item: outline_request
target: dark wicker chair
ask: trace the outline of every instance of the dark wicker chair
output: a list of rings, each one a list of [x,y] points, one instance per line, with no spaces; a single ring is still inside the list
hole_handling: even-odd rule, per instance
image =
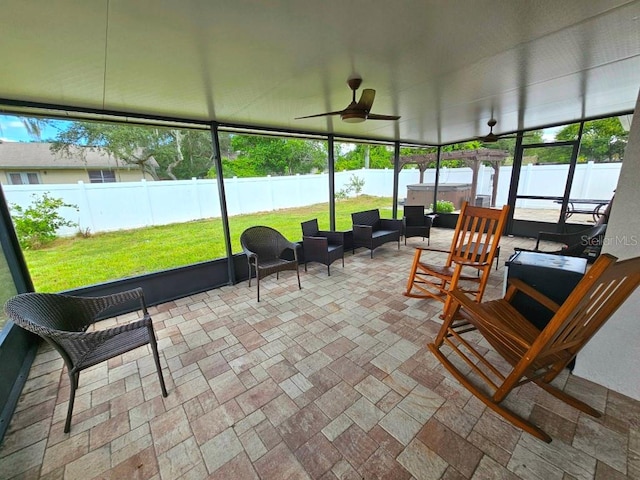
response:
[[[70,381],[70,396],[64,432],[69,432],[74,404],[75,394],[79,384],[79,375],[80,371],[144,345],[149,344],[152,350],[163,396],[168,396],[161,369],[156,339],[141,287],[112,295],[97,297],[80,297],[57,294],[26,293],[15,296],[7,301],[4,308],[7,315],[15,324],[42,337],[58,351],[64,360]],[[143,315],[142,319],[107,329],[86,331],[98,320],[105,317],[106,311],[114,306],[126,304],[128,302],[139,302]]]
[[[596,224],[591,227],[572,233],[561,233],[540,231],[537,236],[537,240],[534,249],[528,251],[540,252],[566,256],[586,258],[589,263],[593,263],[600,255],[605,236],[608,221],[613,203],[614,198],[612,197],[611,201],[607,204],[603,212],[596,211],[593,216],[598,218]],[[551,251],[543,251],[539,249],[541,241],[554,242],[562,245],[559,250]],[[528,250],[519,247],[514,250]]]
[[[430,231],[435,215],[425,215],[423,205],[413,206],[405,205],[403,213],[403,226],[404,242],[406,246],[407,237],[412,237],[419,236],[427,239],[429,246],[430,244]]]
[[[271,227],[263,226],[256,226],[246,229],[241,235],[240,240],[243,250],[247,257],[249,270],[249,286],[251,286],[251,279],[253,271],[255,269],[257,288],[257,301],[260,302],[260,279],[265,277],[274,273],[279,274],[280,271],[293,270],[296,272],[299,289],[301,288],[298,266],[297,248],[297,244],[289,241],[279,232]],[[282,256],[289,248],[292,252],[293,256],[293,260],[282,258]]]
[[[593,263],[599,257],[604,240],[607,223],[596,225],[574,233],[539,232],[534,250],[529,250],[521,248],[515,248],[516,251],[531,251],[566,256],[586,258],[589,263]],[[552,251],[540,250],[540,241],[552,242],[562,244],[562,248]]]
[[[307,262],[317,262],[326,265],[328,274],[330,277],[330,264],[339,259],[342,259],[342,265],[344,268],[344,232],[326,231],[319,230],[317,219],[301,222],[303,237],[304,265],[307,272]]]
[[[385,219],[381,219],[379,213],[379,209],[374,209],[360,212],[352,213],[353,233],[353,252],[358,247],[364,247],[370,249],[371,253],[371,258],[373,258],[373,250],[382,244],[393,241],[397,241],[399,250],[400,246],[400,238],[402,231],[402,220]]]

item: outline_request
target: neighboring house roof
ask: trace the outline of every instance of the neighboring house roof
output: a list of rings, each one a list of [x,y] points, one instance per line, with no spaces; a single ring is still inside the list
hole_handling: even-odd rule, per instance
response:
[[[34,169],[107,169],[113,170],[118,169],[139,169],[137,165],[126,163],[102,152],[85,149],[82,155],[78,154],[71,157],[58,153],[52,152],[50,148],[51,144],[43,142],[0,142],[0,169],[21,169],[25,170]],[[154,158],[149,161],[152,166],[159,166]]]

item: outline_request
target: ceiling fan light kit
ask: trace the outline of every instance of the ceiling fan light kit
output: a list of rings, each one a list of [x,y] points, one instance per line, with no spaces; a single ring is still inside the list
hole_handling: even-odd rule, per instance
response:
[[[371,89],[364,89],[359,99],[356,103],[356,92],[362,82],[361,77],[352,77],[347,80],[348,87],[352,90],[352,102],[343,110],[312,115],[301,117],[297,117],[296,120],[310,118],[325,116],[339,115],[344,122],[349,123],[361,123],[368,119],[371,120],[398,120],[401,116],[381,115],[370,113],[375,97],[375,90]]]
[[[347,123],[361,123],[365,121],[366,119],[366,115],[364,115],[360,112],[343,112],[340,116],[343,121]]]

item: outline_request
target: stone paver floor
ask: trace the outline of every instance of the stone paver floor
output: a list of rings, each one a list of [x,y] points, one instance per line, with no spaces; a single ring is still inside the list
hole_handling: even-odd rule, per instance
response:
[[[564,388],[605,413],[599,420],[584,415],[530,384],[516,391],[508,400],[554,437],[548,445],[511,426],[473,397],[444,370],[426,348],[439,329],[441,304],[402,296],[415,247],[427,244],[413,237],[398,251],[392,243],[376,249],[373,260],[365,249],[345,255],[345,268],[335,263],[328,278],[324,265],[310,264],[307,274],[301,269],[302,291],[298,290],[293,272],[264,279],[262,301],[257,304],[255,287],[244,282],[151,308],[170,396],[163,399],[147,346],[82,372],[70,434],[62,433],[70,386],[58,353],[44,346],[38,354],[0,451],[0,478],[139,479],[413,479],[605,479],[640,478],[640,403],[567,373],[561,378]],[[504,237],[499,271],[493,270],[485,299],[501,295],[504,264],[514,245],[532,248],[534,241]],[[452,231],[433,229],[431,246],[447,248]],[[117,320],[130,321],[133,314]]]

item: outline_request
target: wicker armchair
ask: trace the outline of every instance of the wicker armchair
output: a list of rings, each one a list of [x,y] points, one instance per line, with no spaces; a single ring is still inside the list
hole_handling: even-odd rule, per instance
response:
[[[303,238],[304,266],[307,272],[307,262],[316,262],[321,263],[327,266],[328,275],[330,276],[330,264],[339,259],[342,259],[342,265],[344,268],[344,252],[345,232],[323,231],[319,230],[317,218],[301,223]]]
[[[408,236],[410,237],[420,236],[427,239],[429,246],[430,244],[430,229],[436,214],[425,215],[424,210],[424,206],[420,205],[416,206],[405,205],[403,212],[403,226],[404,242],[406,246]]]
[[[128,291],[101,297],[80,297],[57,294],[28,293],[17,295],[7,301],[4,308],[7,315],[15,324],[42,337],[60,353],[66,365],[70,381],[70,396],[64,432],[69,433],[76,391],[78,387],[80,371],[149,343],[152,349],[163,397],[168,395],[161,369],[156,338],[141,287]],[[143,314],[142,319],[108,329],[87,331],[110,307],[138,300]]]
[[[604,242],[604,237],[606,232],[607,224],[602,223],[574,233],[538,232],[536,244],[533,251],[540,252],[539,246],[541,241],[553,242],[562,244],[562,248],[555,251],[546,251],[543,253],[551,253],[560,255],[586,258],[589,263],[593,263],[600,254],[601,248]]]
[[[265,226],[256,226],[246,229],[241,235],[240,240],[243,250],[247,257],[249,270],[249,286],[251,286],[252,271],[255,270],[257,287],[257,301],[260,302],[260,279],[276,272],[278,278],[279,271],[291,270],[295,270],[297,277],[299,289],[301,288],[298,266],[297,248],[297,244],[289,241],[279,232],[272,228]],[[287,250],[291,250],[293,254],[293,260],[282,258],[283,253]]]

